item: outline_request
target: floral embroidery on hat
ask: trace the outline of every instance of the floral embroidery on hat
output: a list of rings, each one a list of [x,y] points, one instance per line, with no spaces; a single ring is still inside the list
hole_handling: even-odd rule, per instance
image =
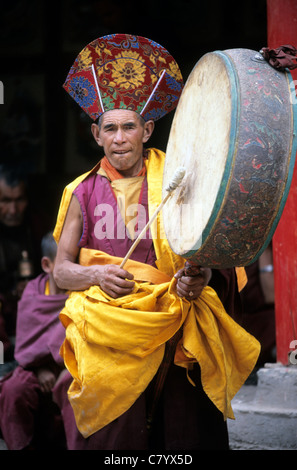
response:
[[[145,120],[152,119],[157,120],[175,108],[183,88],[183,80],[177,63],[165,48],[155,42],[143,37],[121,34],[114,34],[97,39],[86,46],[77,57],[67,76],[64,87],[70,95],[93,120],[97,119],[103,112],[113,109],[127,109],[132,110],[142,115]]]
[[[119,88],[130,89],[130,88],[134,89],[142,85],[145,79],[145,67],[139,59],[139,53],[131,51],[127,51],[127,52],[120,54],[115,57],[116,60],[111,63],[113,68],[112,77],[114,79],[114,83],[110,81],[110,86],[118,86]]]
[[[74,97],[80,106],[88,107],[92,106],[96,98],[96,96],[94,88],[88,79],[81,76],[72,78],[72,86],[70,90],[70,95]],[[73,91],[73,90],[75,90],[75,96]]]

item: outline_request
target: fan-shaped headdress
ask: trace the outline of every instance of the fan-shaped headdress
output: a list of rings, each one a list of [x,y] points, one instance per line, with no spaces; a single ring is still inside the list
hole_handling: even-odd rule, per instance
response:
[[[86,46],[79,54],[70,70],[63,86],[66,90],[89,116],[95,121],[105,111],[116,109],[125,109],[134,111],[141,115],[146,121],[150,119],[156,121],[176,107],[183,87],[183,80],[177,63],[165,48],[147,38],[125,34],[113,34],[95,40]]]

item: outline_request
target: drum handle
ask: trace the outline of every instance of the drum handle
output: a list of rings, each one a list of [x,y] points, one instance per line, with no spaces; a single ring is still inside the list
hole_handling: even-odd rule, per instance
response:
[[[166,187],[167,195],[163,199],[159,206],[157,208],[154,213],[140,233],[130,248],[120,265],[120,268],[124,268],[123,267],[139,243],[143,237],[147,230],[156,218],[158,214],[162,209],[174,190],[179,186],[185,174],[185,167],[179,167],[175,172],[173,177],[167,188]]]

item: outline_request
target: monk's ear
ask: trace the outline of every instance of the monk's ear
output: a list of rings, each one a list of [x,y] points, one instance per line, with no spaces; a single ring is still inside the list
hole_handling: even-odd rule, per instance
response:
[[[48,274],[52,272],[53,271],[53,267],[54,263],[51,261],[49,257],[45,256],[41,258],[41,266],[44,272]]]
[[[100,147],[101,145],[101,140],[99,136],[99,128],[98,124],[94,123],[92,123],[91,127],[91,131],[96,142]]]
[[[145,122],[144,127],[143,143],[147,142],[151,136],[153,132],[154,128],[154,121],[152,120],[150,120]]]

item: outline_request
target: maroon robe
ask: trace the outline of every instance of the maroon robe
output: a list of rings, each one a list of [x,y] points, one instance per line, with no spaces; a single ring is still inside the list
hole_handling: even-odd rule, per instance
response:
[[[28,446],[36,435],[36,424],[41,415],[45,421],[40,423],[39,429],[48,437],[47,428],[49,422],[53,423],[57,410],[50,396],[41,393],[39,382],[34,372],[35,368],[42,366],[49,367],[56,375],[63,369],[63,361],[59,354],[59,349],[65,336],[65,331],[59,320],[59,314],[65,303],[67,296],[62,294],[58,295],[45,295],[45,286],[48,278],[47,274],[42,274],[35,279],[29,282],[18,305],[15,357],[19,365],[13,372],[4,377],[0,383],[0,426],[3,437],[9,450],[16,450],[23,449]]]
[[[45,274],[41,274],[27,285],[22,297],[18,305],[18,309],[15,352],[15,358],[19,364],[25,368],[30,367],[35,367],[44,362],[47,357],[52,357],[57,364],[63,365],[63,361],[59,354],[59,349],[65,337],[65,331],[59,320],[59,313],[64,306],[67,296],[66,294],[50,295],[45,295],[45,286],[49,276]]]
[[[112,256],[124,257],[134,242],[129,237],[125,236],[126,232],[126,227],[119,210],[114,192],[108,180],[104,177],[98,174],[92,174],[75,189],[74,193],[78,200],[83,214],[83,233],[79,245],[81,247],[90,248],[102,251]],[[155,264],[156,258],[152,238],[148,229],[146,236],[140,242],[131,255],[131,259],[151,265]],[[142,212],[137,222],[136,231],[140,232],[148,220],[148,190],[147,181],[145,177],[140,193],[139,203],[145,210],[145,217],[141,220]],[[112,227],[112,237],[107,232],[105,237],[99,238],[96,235],[96,227],[102,220],[102,233]],[[100,212],[95,209],[100,206],[107,209]]]
[[[169,357],[170,367],[158,402],[151,433],[147,428],[147,411],[154,399],[155,386],[158,382],[162,365],[146,391],[139,397],[129,410],[112,422],[86,439],[82,437],[75,425],[74,415],[66,394],[72,379],[67,375],[53,388],[54,397],[62,412],[67,441],[68,449],[77,450],[201,450],[228,449],[228,436],[227,427],[222,414],[209,399],[203,390],[201,383],[199,366],[196,364],[190,374],[196,384],[195,388],[189,382],[184,369],[173,364],[173,357]],[[110,213],[116,227],[124,222],[118,214],[115,196],[107,179],[97,174],[92,174],[76,187],[74,193],[80,204],[83,215],[83,232],[79,246],[103,251],[115,256],[124,257],[132,242],[128,239],[111,239],[107,237],[99,240],[95,235],[95,224],[107,214],[96,215],[95,207],[99,204],[106,204],[113,208]],[[210,284],[216,291],[229,314],[237,320],[240,309],[240,302],[235,269],[219,271],[214,269]],[[156,259],[151,237],[141,241],[132,256],[133,259],[153,265]],[[145,206],[147,215],[147,183],[145,178],[139,201]],[[167,351],[171,350],[169,341],[166,346]],[[100,399],[100,390],[97,397]]]

